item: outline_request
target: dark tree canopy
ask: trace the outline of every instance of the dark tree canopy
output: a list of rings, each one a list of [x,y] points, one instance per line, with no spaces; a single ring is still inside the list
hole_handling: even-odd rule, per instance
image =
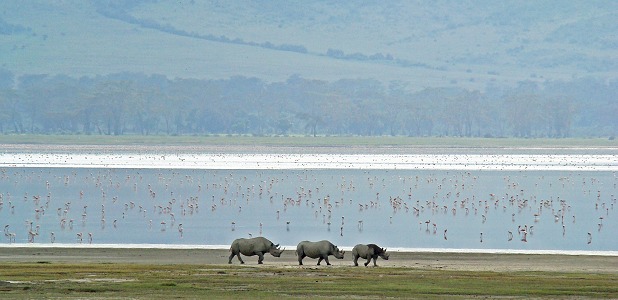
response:
[[[16,79],[11,72],[0,72],[0,133],[87,134],[120,135],[128,134],[149,135],[197,135],[220,134],[281,135],[289,134],[306,135],[349,135],[372,136],[389,135],[412,136],[511,137],[549,137],[553,138],[615,136],[618,129],[618,82],[586,78],[565,82],[548,82],[542,85],[525,81],[515,87],[489,87],[483,92],[458,88],[429,88],[414,92],[407,91],[401,83],[393,82],[387,87],[378,81],[369,79],[349,79],[330,82],[293,76],[284,82],[268,83],[258,78],[235,76],[225,80],[170,79],[162,75],[123,73],[92,77],[73,78],[67,76],[23,75]]]

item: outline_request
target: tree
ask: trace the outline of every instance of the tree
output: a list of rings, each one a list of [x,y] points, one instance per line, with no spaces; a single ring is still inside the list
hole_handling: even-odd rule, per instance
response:
[[[19,110],[19,98],[15,90],[9,89],[2,89],[0,92],[0,132],[5,133],[7,129],[5,128],[5,124],[8,126],[13,128],[14,132],[19,133],[23,133],[23,125],[21,121],[21,116]]]
[[[106,128],[105,134],[110,135],[122,135],[128,111],[128,104],[136,100],[132,82],[122,80],[124,81],[104,81],[98,84],[94,92],[95,107],[97,107],[99,120]]]

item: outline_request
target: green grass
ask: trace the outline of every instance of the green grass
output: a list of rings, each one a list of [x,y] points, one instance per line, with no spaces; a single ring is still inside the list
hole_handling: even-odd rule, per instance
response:
[[[44,265],[29,263],[1,263],[0,268],[0,295],[11,298],[85,298],[89,297],[106,298],[243,298],[297,298],[301,297],[350,298],[439,298],[504,297],[508,298],[523,297],[562,297],[618,298],[618,274],[563,273],[541,272],[497,272],[451,271],[404,268],[369,268],[335,267],[307,268],[230,266],[119,264],[73,264],[53,263]]]
[[[618,140],[610,140],[606,138],[576,138],[552,139],[485,138],[428,137],[424,138],[404,137],[356,137],[320,136],[316,137],[302,136],[288,136],[284,137],[268,136],[261,137],[249,136],[227,136],[223,135],[203,136],[143,136],[131,135],[117,136],[95,135],[45,135],[28,134],[24,135],[0,135],[0,144],[41,144],[64,145],[187,145],[270,146],[302,146],[325,147],[329,146],[342,147],[353,146],[378,147],[446,147],[481,148],[526,147],[563,147],[567,148],[580,147],[618,147]]]

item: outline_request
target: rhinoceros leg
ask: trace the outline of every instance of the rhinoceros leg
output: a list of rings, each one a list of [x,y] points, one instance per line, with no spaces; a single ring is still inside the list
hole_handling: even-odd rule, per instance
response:
[[[298,259],[299,265],[303,265],[302,261],[305,256],[306,255],[302,254],[298,256]]]
[[[242,263],[240,264],[244,264],[244,262],[241,258],[240,254],[238,253],[236,253],[232,251],[232,253],[229,257],[228,265],[229,264],[233,263],[232,262],[233,257],[236,255],[238,258],[238,260]]]
[[[317,264],[317,265],[321,265],[320,264],[323,259],[322,257],[319,257]]]
[[[262,252],[259,252],[255,254],[258,255],[258,264],[263,264],[264,256]]]
[[[231,264],[232,262],[233,257],[236,255],[232,250],[232,253],[230,254],[228,264]]]
[[[374,256],[373,258],[373,262],[375,268],[377,266],[376,262],[377,260],[377,256]]]
[[[231,263],[231,261],[234,255],[236,255],[241,264],[244,264],[244,262],[241,257],[240,253],[233,253],[230,257],[230,259],[229,263]]]
[[[328,264],[326,265],[331,265],[328,259],[328,256],[324,257],[323,260]],[[322,259],[323,258],[320,258],[320,262]],[[319,261],[318,264],[319,266]]]
[[[360,256],[356,255],[354,257],[354,266],[358,266],[358,262],[357,262],[359,257]]]
[[[369,256],[368,255],[367,260],[364,264],[365,267],[368,266],[368,265],[370,262],[372,258],[373,257]]]

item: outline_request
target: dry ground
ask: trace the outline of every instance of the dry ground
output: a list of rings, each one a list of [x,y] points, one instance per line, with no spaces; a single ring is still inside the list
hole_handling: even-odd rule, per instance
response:
[[[407,267],[411,268],[471,271],[538,271],[561,272],[608,273],[618,274],[618,256],[609,256],[522,254],[501,254],[392,252],[389,261],[378,259],[378,267]],[[226,250],[179,249],[128,249],[86,248],[34,248],[0,247],[0,262],[45,262],[68,263],[124,263],[147,264],[195,264],[214,265],[227,264],[230,252]],[[293,250],[286,250],[280,258],[271,257],[268,253],[265,257],[264,266],[296,267],[298,263]],[[331,257],[330,261],[333,267],[353,266],[351,253],[346,253],[346,257],[342,261]],[[243,257],[246,266],[257,266],[257,257]],[[305,267],[315,267],[317,260],[305,258],[303,262]],[[238,265],[238,260],[234,257],[233,264]]]

